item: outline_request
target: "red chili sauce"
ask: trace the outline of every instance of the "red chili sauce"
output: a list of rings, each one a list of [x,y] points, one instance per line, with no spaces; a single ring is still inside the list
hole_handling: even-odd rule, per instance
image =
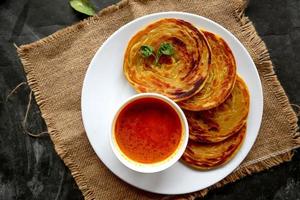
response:
[[[123,153],[129,158],[137,162],[144,163],[155,163],[164,160],[176,151],[180,141],[182,132],[182,127],[180,119],[177,113],[171,106],[159,99],[149,97],[147,98],[139,99],[128,104],[120,113],[116,121],[115,128],[115,137],[118,145]]]

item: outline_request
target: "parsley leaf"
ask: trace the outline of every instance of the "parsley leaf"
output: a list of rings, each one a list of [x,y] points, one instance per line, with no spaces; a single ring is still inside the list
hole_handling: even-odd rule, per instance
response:
[[[174,49],[171,43],[164,42],[163,44],[162,42],[156,54],[155,55],[153,47],[149,46],[150,45],[145,45],[141,46],[140,51],[141,55],[145,58],[146,58],[152,55],[153,56],[155,57],[155,62],[154,60],[155,65],[157,65],[159,61],[159,58],[163,55],[165,55],[170,56],[174,54]]]
[[[172,44],[164,42],[165,43],[161,43],[160,47],[159,47],[157,55],[155,60],[155,64],[157,65],[159,61],[159,59],[161,55],[165,55],[170,56],[174,54],[174,49],[172,45]]]
[[[166,43],[162,43],[160,46],[159,51],[158,49],[158,54],[171,56],[172,55],[174,54],[174,49],[172,45],[173,44],[168,43],[164,42]]]
[[[141,46],[140,51],[141,55],[145,58],[146,58],[152,55],[155,56],[154,53],[154,49],[150,46],[146,45],[142,45],[144,46]]]

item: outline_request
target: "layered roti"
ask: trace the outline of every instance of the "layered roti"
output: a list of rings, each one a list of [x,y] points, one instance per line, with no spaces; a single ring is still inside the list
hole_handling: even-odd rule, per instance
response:
[[[226,140],[219,143],[208,144],[195,142],[193,141],[189,141],[188,145],[181,159],[188,165],[198,169],[205,170],[220,166],[231,160],[236,153],[239,149],[245,137],[246,133],[246,125],[244,125],[238,132]]]
[[[170,18],[166,18],[155,22],[149,25],[145,28],[137,33],[130,41],[126,50],[123,67],[124,73],[127,79],[137,92],[154,92],[162,94],[172,99],[177,102],[187,99],[199,92],[203,87],[207,79],[210,62],[210,48],[204,34],[191,24],[183,20]],[[156,57],[152,56],[146,58],[142,56],[140,51],[143,45],[151,46],[156,53],[162,43],[169,44],[174,48],[174,54],[171,56],[162,55],[156,64],[154,61]]]
[[[249,110],[249,95],[247,87],[243,80],[241,78],[237,77],[234,87],[231,93],[228,97],[222,104],[215,108],[209,110],[196,112],[190,111],[185,111],[186,116],[189,124],[189,136],[191,140],[199,142],[210,143],[215,143],[220,142],[228,138],[238,131],[243,127],[246,122]]]
[[[192,97],[184,101],[179,102],[179,104],[182,108],[193,111],[198,111],[207,110],[215,107],[219,105],[224,102],[224,101],[230,93],[234,85],[236,77],[236,65],[234,56],[232,52],[226,42],[219,36],[209,32],[203,31],[204,34],[208,41],[211,48],[211,66],[209,69],[209,73],[207,81],[201,91]]]

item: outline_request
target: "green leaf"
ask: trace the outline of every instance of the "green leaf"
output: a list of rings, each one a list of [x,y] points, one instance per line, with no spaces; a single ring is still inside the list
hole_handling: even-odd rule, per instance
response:
[[[88,15],[90,15],[90,16],[95,14],[96,12],[94,6],[88,1],[90,0],[69,0],[69,2],[72,8],[81,13]]]
[[[165,42],[163,44],[162,42],[156,54],[155,55],[153,47],[149,46],[150,45],[145,45],[141,46],[140,51],[141,55],[145,58],[146,58],[152,55],[155,59],[154,64],[157,65],[159,64],[159,57],[160,59],[161,55],[165,55],[170,56],[174,54],[174,49],[172,45],[172,44]]]
[[[162,43],[160,46],[158,52],[158,56],[159,54],[162,55],[166,55],[170,56],[174,54],[174,49],[172,45],[173,44],[167,43]]]
[[[154,51],[153,47],[147,45],[143,45],[142,47],[141,45],[140,51],[141,55],[145,58],[150,57],[148,56],[154,55]]]
[[[157,55],[155,61],[155,65],[157,65],[159,61],[159,57],[160,59],[161,55],[165,55],[170,56],[174,54],[174,49],[172,45],[172,44],[164,42],[165,43],[161,43],[160,47],[159,47]]]

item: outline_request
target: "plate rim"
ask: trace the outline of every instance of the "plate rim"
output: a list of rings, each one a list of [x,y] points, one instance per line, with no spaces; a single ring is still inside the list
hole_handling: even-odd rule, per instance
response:
[[[134,187],[138,188],[142,190],[158,194],[173,195],[187,194],[188,193],[196,192],[209,187],[213,185],[222,180],[229,175],[239,167],[251,150],[254,144],[257,139],[258,134],[261,127],[263,112],[264,104],[263,106],[264,99],[261,80],[256,66],[250,54],[244,45],[240,41],[237,37],[236,37],[228,30],[224,27],[218,23],[206,17],[196,14],[186,12],[176,11],[168,11],[164,12],[159,12],[153,13],[139,17],[125,24],[118,29],[105,40],[99,47],[93,57],[85,73],[84,78],[82,85],[81,96],[81,115],[84,128],[86,135],[91,146],[93,150],[101,161],[105,166],[109,170],[118,178]],[[93,145],[92,139],[90,134],[88,134],[87,125],[87,121],[85,116],[86,114],[84,103],[84,99],[89,71],[90,71],[95,62],[96,58],[101,51],[101,49],[115,37],[120,32],[128,26],[149,17],[153,17],[163,15],[178,15],[178,17],[171,17],[180,19],[180,15],[184,15],[202,19],[216,26],[224,31],[232,38],[233,38],[244,51],[249,60],[254,67],[254,71],[255,75],[258,80],[258,91],[262,101],[260,102],[261,106],[260,113],[254,113],[259,114],[258,119],[259,123],[257,125],[258,129],[255,138],[247,151],[247,152],[237,164],[228,174],[224,174],[220,179],[209,185],[203,188],[200,188],[196,190],[192,190],[184,192],[164,193],[156,192],[152,190],[143,188],[138,185],[134,185],[125,179],[124,179],[114,172],[101,158],[97,151]],[[161,18],[168,18],[168,16],[164,16]],[[147,24],[143,25],[145,26],[141,26],[141,28],[147,26]],[[157,18],[152,21],[158,20]]]

